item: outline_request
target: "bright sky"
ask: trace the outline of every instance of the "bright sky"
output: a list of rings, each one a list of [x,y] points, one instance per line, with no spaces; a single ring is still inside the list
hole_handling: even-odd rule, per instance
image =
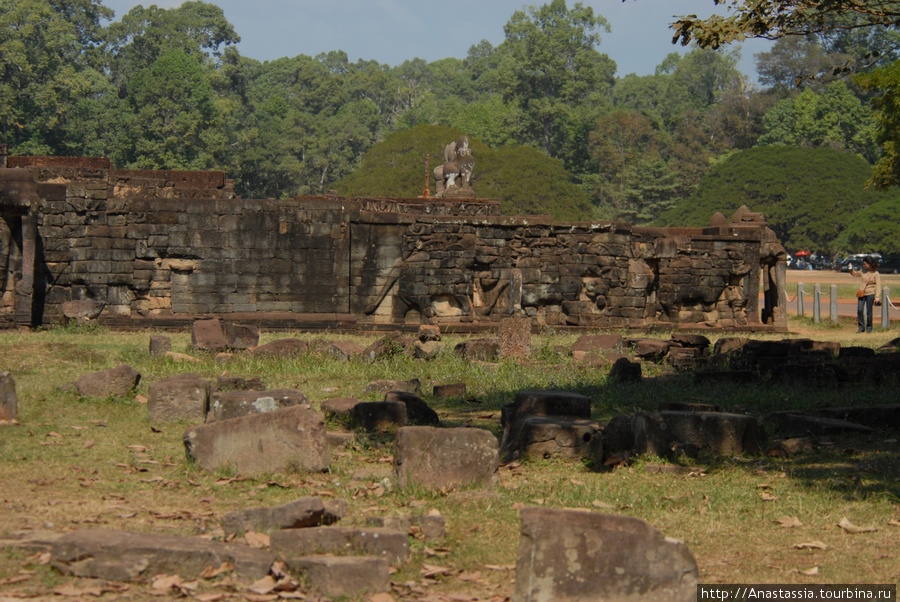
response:
[[[470,47],[486,38],[495,46],[504,40],[503,28],[515,11],[534,4],[540,5],[550,0],[454,0],[450,1],[420,0],[205,0],[220,7],[241,38],[239,49],[242,55],[263,61],[303,54],[311,56],[333,50],[344,50],[353,62],[361,58],[395,66],[416,57],[431,61],[448,57],[465,58]],[[717,11],[712,0],[582,0],[610,23],[613,32],[604,35],[599,50],[609,55],[618,65],[617,76],[635,73],[641,75],[652,74],[668,53],[687,50],[671,44],[673,15],[699,14],[704,17]],[[768,50],[772,42],[751,39],[742,45],[740,69],[756,82],[754,54]],[[181,4],[181,0],[103,0],[103,4],[115,10],[117,20],[137,4],[171,8]],[[575,0],[566,0],[571,9]]]

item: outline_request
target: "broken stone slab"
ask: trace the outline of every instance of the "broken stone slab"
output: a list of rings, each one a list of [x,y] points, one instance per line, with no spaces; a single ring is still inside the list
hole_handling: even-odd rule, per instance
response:
[[[14,379],[8,371],[2,371],[0,374],[0,420],[5,420],[10,421],[16,419],[17,415],[17,401],[16,384]]]
[[[422,399],[412,394],[401,391],[388,391],[385,395],[385,402],[392,402],[398,401],[405,404],[407,417],[410,424],[432,426],[440,426],[440,419],[437,413]]]
[[[259,345],[260,334],[257,327],[250,325],[243,325],[225,321],[222,325],[223,332],[228,349],[243,350],[254,348]]]
[[[671,341],[674,346],[689,348],[708,349],[711,343],[707,337],[701,335],[682,333],[673,333],[671,336]]]
[[[362,402],[355,405],[353,409],[353,421],[357,428],[372,432],[388,430],[408,425],[407,407],[405,403],[398,401],[383,401],[381,402]]]
[[[288,557],[285,563],[291,575],[306,580],[314,591],[332,597],[353,596],[365,593],[370,594],[385,592],[390,589],[390,566],[384,558],[373,556],[348,556],[316,555],[314,556]]]
[[[141,374],[129,365],[121,365],[115,368],[83,375],[75,382],[75,388],[78,394],[86,397],[103,398],[109,396],[116,396],[123,397],[132,393],[141,379]]]
[[[206,320],[198,320],[193,323],[192,328],[192,345],[195,349],[212,352],[223,351],[228,348],[228,341],[225,335],[222,324],[218,318],[213,318]]]
[[[740,353],[744,344],[747,342],[747,339],[736,337],[723,337],[716,340],[713,346],[713,355],[729,355],[735,353]]]
[[[607,334],[603,335],[583,335],[572,345],[571,351],[574,361],[582,361],[587,355],[597,354],[605,356],[610,353],[619,354],[622,350],[622,336],[617,334]]]
[[[354,397],[345,397],[343,398],[334,398],[325,400],[321,402],[321,408],[324,413],[345,420],[352,418],[355,406],[362,402]]]
[[[28,555],[43,553],[51,551],[53,543],[65,534],[61,532],[45,530],[23,530],[7,532],[0,536],[0,549],[15,549],[23,554]]]
[[[226,375],[222,375],[217,378],[216,383],[211,392],[236,391],[266,391],[266,385],[264,381],[257,377],[245,378]]]
[[[70,320],[74,320],[80,325],[98,318],[107,304],[91,299],[82,299],[62,302],[61,309],[64,317]]]
[[[336,450],[345,449],[351,446],[357,438],[353,432],[344,430],[328,430],[326,435],[328,444],[331,450]]]
[[[327,351],[335,358],[342,361],[348,361],[353,358],[362,356],[365,349],[360,345],[352,341],[346,340],[333,341]]]
[[[80,530],[63,535],[52,544],[51,565],[62,573],[80,577],[104,579],[112,581],[148,581],[158,574],[177,574],[189,579],[198,578],[205,569],[220,566],[225,562],[233,563],[235,574],[242,578],[256,580],[267,574],[275,558],[269,552],[244,546],[221,543],[201,538],[107,530]]]
[[[829,436],[851,434],[871,434],[875,432],[873,428],[845,420],[820,416],[816,416],[800,412],[783,411],[771,413],[765,417],[764,424],[776,437],[791,438],[805,437],[810,435],[817,436]]]
[[[495,339],[472,339],[460,343],[454,348],[454,352],[470,361],[496,362],[500,357],[501,351],[499,342]]]
[[[900,404],[886,404],[888,405],[821,408],[807,411],[808,414],[843,420],[877,429],[900,429]]]
[[[434,385],[433,390],[433,396],[438,399],[465,398],[467,391],[465,383],[450,383],[452,384],[438,385]]]
[[[185,421],[191,421],[201,423],[206,419],[209,402],[209,382],[194,373],[189,373],[174,376],[149,385],[148,400],[148,409],[150,422]]]
[[[708,455],[737,456],[746,453],[760,453],[761,430],[756,419],[745,415],[723,413],[662,411],[654,414],[621,415],[613,417],[603,429],[603,448],[606,455],[626,452],[633,455],[652,454],[662,457],[671,457],[682,453],[689,456]]]
[[[305,354],[310,351],[310,346],[308,342],[303,340],[290,338],[292,339],[281,339],[256,347],[249,349],[245,353],[252,355],[290,358]]]
[[[271,550],[285,558],[315,554],[347,554],[370,555],[385,559],[389,564],[398,564],[404,562],[409,554],[409,544],[407,532],[375,527],[341,527],[328,526],[274,531],[270,534]]]
[[[375,361],[384,358],[405,353],[406,349],[405,343],[397,337],[391,336],[384,336],[371,344],[363,350],[362,356],[369,361]]]
[[[699,577],[697,564],[686,544],[665,536],[643,520],[631,517],[572,510],[527,507],[520,510],[522,523],[512,602],[593,602],[597,600],[614,600],[618,602],[633,602],[649,600],[656,602],[692,602],[696,600]]]
[[[421,383],[419,379],[413,379],[408,381],[394,380],[378,380],[370,383],[364,388],[364,393],[385,393],[389,391],[401,391],[417,395],[421,395]]]
[[[163,356],[166,352],[171,350],[171,341],[170,337],[159,335],[151,335],[149,339],[149,354],[154,357],[159,356]]]
[[[222,517],[222,524],[226,535],[242,533],[248,531],[267,532],[280,529],[293,529],[313,527],[335,523],[341,519],[346,510],[346,501],[342,506],[338,504],[326,505],[320,497],[304,497],[283,505],[275,507],[252,508],[228,513]]]
[[[419,486],[431,489],[457,489],[467,487],[492,487],[496,481],[499,464],[499,447],[496,437],[487,430],[472,428],[439,428],[419,426],[399,428],[394,443],[394,471],[399,487]]]
[[[616,360],[610,369],[608,377],[612,382],[639,382],[642,377],[642,369],[641,362],[637,361],[632,361],[625,357],[621,357]]]
[[[446,522],[443,516],[437,515],[425,515],[421,516],[399,516],[369,517],[367,523],[373,526],[396,530],[407,533],[411,535],[417,532],[421,533],[424,538],[428,540],[433,540],[445,538],[446,533]]]
[[[281,389],[269,391],[228,391],[212,393],[206,420],[210,422],[272,411],[297,405],[309,405],[309,401],[304,394],[299,391],[291,389]]]
[[[325,428],[324,415],[314,410],[308,405],[298,405],[265,413],[213,422],[191,428],[184,433],[183,438],[188,458],[203,469],[212,471],[229,468],[245,476],[255,476],[265,473],[281,473],[287,471],[323,472],[330,467],[330,455]]]
[[[441,335],[439,326],[423,324],[418,327],[417,335],[417,339],[422,342],[437,341],[441,341]]]
[[[586,420],[590,419],[591,405],[591,399],[578,393],[560,391],[519,391],[512,403],[504,404],[501,408],[501,424],[503,431],[500,447],[501,453],[505,456],[515,453],[520,450],[522,439],[521,433],[525,420],[531,416],[553,416]]]
[[[519,440],[510,443],[510,454],[516,457],[522,456],[536,458],[561,458],[577,460],[586,459],[599,466],[603,461],[602,439],[600,426],[596,423],[588,420],[575,420],[552,416],[527,416],[519,431]]]
[[[436,341],[428,341],[424,342],[417,340],[414,343],[414,350],[413,354],[415,358],[425,360],[432,360],[438,357],[438,356],[444,347],[443,343]]]

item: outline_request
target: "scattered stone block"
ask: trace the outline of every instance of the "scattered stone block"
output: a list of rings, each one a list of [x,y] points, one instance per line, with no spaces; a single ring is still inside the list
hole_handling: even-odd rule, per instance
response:
[[[440,420],[438,414],[431,408],[427,404],[424,400],[412,394],[401,391],[388,391],[385,395],[385,402],[392,402],[398,401],[406,404],[406,413],[409,424],[422,425],[440,426]]]
[[[353,596],[365,593],[370,594],[386,592],[390,589],[390,571],[388,562],[383,558],[371,556],[345,556],[317,555],[315,556],[289,557],[284,561],[291,574],[306,580],[314,591],[330,597]]]
[[[218,377],[212,392],[235,391],[262,391],[266,390],[266,383],[257,377],[246,378],[223,375]]]
[[[192,328],[192,345],[195,349],[212,352],[223,351],[229,346],[221,323],[218,318],[213,318],[206,320],[199,320],[194,322]]]
[[[736,337],[723,337],[715,341],[713,348],[713,354],[718,355],[729,355],[733,353],[740,353],[744,344],[747,342],[747,339]]]
[[[382,402],[362,402],[355,405],[353,409],[353,419],[356,426],[364,430],[373,432],[378,431],[383,431],[408,425],[407,405],[400,401],[384,401]]]
[[[642,369],[640,361],[632,361],[625,357],[616,360],[612,366],[608,375],[609,380],[616,382],[639,382],[642,377]]]
[[[606,455],[624,452],[634,455],[649,453],[662,457],[669,457],[682,453],[689,456],[708,455],[737,456],[747,453],[759,453],[761,436],[759,425],[755,418],[744,415],[708,412],[692,412],[662,411],[654,414],[620,415],[612,418],[603,430],[603,448]]]
[[[271,550],[286,557],[316,554],[353,554],[370,555],[384,559],[391,564],[403,563],[409,555],[409,543],[407,533],[390,529],[371,527],[332,527],[316,527],[275,531],[270,534]]]
[[[394,443],[394,472],[400,488],[416,485],[431,489],[456,489],[470,486],[481,487],[492,487],[495,482],[499,463],[499,449],[497,440],[489,431],[475,428],[457,428],[441,429],[430,427],[415,426],[399,428]]]
[[[889,429],[900,430],[900,404],[888,404],[877,406],[866,406],[819,408],[806,412],[813,415],[843,420],[867,426],[878,430]]]
[[[16,384],[14,379],[8,371],[2,371],[0,374],[0,420],[10,421],[16,419],[17,415],[17,401]]]
[[[116,396],[123,397],[132,393],[140,380],[141,374],[129,365],[122,365],[115,368],[84,375],[75,382],[75,388],[79,395],[87,397],[103,398],[109,396]]]
[[[711,343],[707,337],[701,335],[681,333],[673,333],[671,337],[672,344],[681,347],[689,348],[708,349]]]
[[[622,352],[622,336],[617,334],[608,334],[604,335],[585,335],[580,337],[573,345],[571,349],[572,356],[575,361],[583,361],[586,356],[596,354],[607,356],[611,353],[617,354]]]
[[[353,417],[354,409],[357,404],[361,403],[359,399],[352,397],[334,398],[322,401],[321,406],[322,411],[327,415],[334,416],[341,419],[349,419]]]
[[[350,447],[355,439],[355,436],[353,432],[342,430],[327,430],[327,441],[330,449],[337,450]]]
[[[498,343],[499,343],[501,357],[510,358],[526,358],[530,356],[532,351],[531,333],[532,323],[530,318],[504,318],[500,320]]]
[[[433,396],[438,399],[465,398],[467,391],[465,383],[451,383],[453,384],[437,385],[433,386]]]
[[[372,343],[362,351],[362,356],[369,361],[374,361],[383,358],[401,354],[405,352],[405,345],[395,337],[385,336]]]
[[[457,344],[454,350],[456,354],[460,355],[470,361],[496,362],[500,356],[500,345],[498,341],[494,339],[472,339]]]
[[[521,450],[519,446],[522,442],[522,429],[526,420],[532,416],[553,416],[586,420],[590,418],[591,402],[589,398],[580,394],[561,391],[522,391],[517,393],[514,402],[501,406],[501,424],[503,431],[500,447],[503,456],[515,455]]]
[[[163,356],[166,352],[171,350],[171,341],[170,337],[159,335],[151,335],[149,341],[149,354],[154,357],[159,356]]]
[[[267,532],[279,529],[293,529],[320,526],[325,523],[326,509],[322,499],[317,497],[304,497],[277,507],[261,508],[252,508],[228,513],[223,516],[222,523],[226,535],[241,533],[248,531]]]
[[[297,405],[309,405],[309,401],[303,393],[292,389],[281,389],[269,391],[228,391],[212,393],[206,420],[208,422],[233,418],[272,411]]]
[[[258,328],[254,326],[237,324],[229,322],[223,322],[222,327],[227,346],[230,349],[244,350],[254,348],[259,345],[260,334]]]
[[[148,400],[148,410],[150,422],[154,423],[172,421],[191,421],[199,423],[205,421],[207,415],[209,403],[209,382],[201,378],[196,374],[191,373],[174,376],[149,385]]]
[[[424,342],[417,340],[414,344],[414,357],[418,359],[429,360],[435,359],[443,349],[443,343],[436,341],[430,341]]]
[[[374,381],[365,387],[364,393],[369,393],[373,392],[380,393],[385,393],[389,391],[401,391],[417,395],[421,395],[421,383],[418,378],[407,381],[395,380],[380,380]]]
[[[269,552],[244,546],[221,543],[202,538],[106,530],[78,530],[64,535],[52,543],[51,565],[64,574],[80,577],[104,579],[112,581],[148,581],[158,574],[177,574],[188,579],[198,578],[207,567],[218,567],[225,562],[233,563],[235,574],[244,579],[256,580],[266,575],[274,559]]]
[[[421,534],[427,540],[435,540],[444,538],[446,534],[446,522],[443,516],[437,515],[425,515],[423,516],[403,516],[369,517],[368,523],[373,526],[386,528],[408,533],[412,535],[417,532]]]
[[[337,359],[343,361],[348,361],[352,358],[362,356],[365,349],[360,345],[352,341],[343,340],[333,342],[328,349],[329,353]]]
[[[250,355],[254,355],[289,358],[294,357],[308,353],[310,350],[310,346],[308,342],[300,339],[280,339],[263,345],[249,349],[246,353]]]
[[[4,532],[0,537],[0,549],[12,549],[24,555],[32,555],[42,553],[50,552],[54,542],[65,534],[57,531],[24,529],[18,531]]]
[[[509,442],[510,455],[538,458],[561,458],[578,460],[586,459],[601,466],[603,459],[602,439],[600,425],[588,420],[575,420],[552,416],[526,416],[518,432],[518,440]]]
[[[418,340],[422,342],[437,341],[441,341],[440,326],[423,324],[419,326],[417,336]]]
[[[526,507],[520,510],[522,523],[513,597],[513,602],[542,601],[565,602],[591,602],[597,600],[673,602],[695,601],[699,577],[696,561],[686,545],[679,541],[666,537],[643,520],[631,517],[570,510]]]
[[[64,317],[70,320],[75,320],[77,324],[81,325],[98,318],[107,304],[91,299],[82,299],[63,302],[61,306],[62,313]]]
[[[661,361],[669,351],[670,346],[670,342],[657,339],[642,338],[640,339],[630,339],[624,342],[633,347],[632,351],[634,356],[643,360],[654,361]]]
[[[777,436],[787,438],[798,438],[810,436],[828,436],[852,434],[871,434],[875,432],[873,428],[841,419],[810,415],[802,412],[781,411],[769,414],[765,417],[764,422],[769,430]]]
[[[293,471],[323,472],[329,468],[330,459],[323,414],[315,411],[308,405],[298,405],[270,412],[208,423],[188,429],[184,434],[183,439],[188,457],[203,469],[212,471],[230,468],[245,476]]]

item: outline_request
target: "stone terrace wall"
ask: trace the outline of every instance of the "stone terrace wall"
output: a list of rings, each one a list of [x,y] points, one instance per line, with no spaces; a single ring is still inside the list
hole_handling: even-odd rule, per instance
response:
[[[210,314],[271,327],[348,327],[384,328],[427,321],[476,328],[511,315],[530,316],[536,324],[581,326],[644,327],[659,324],[738,328],[784,328],[783,268],[779,292],[777,244],[759,221],[740,218],[707,229],[673,230],[639,228],[617,223],[559,224],[541,216],[500,217],[498,202],[308,197],[277,201],[235,199],[231,182],[220,172],[115,171],[105,159],[8,157],[8,166],[28,169],[34,176],[42,203],[32,213],[37,225],[32,324],[63,322],[70,301],[86,300],[96,304],[100,321],[116,326],[179,326]],[[783,311],[768,311],[764,326],[758,302],[760,273],[777,294],[767,296]],[[0,313],[8,326],[23,319],[20,311]],[[4,214],[11,232],[16,230],[17,216]],[[14,241],[8,255],[17,253]]]

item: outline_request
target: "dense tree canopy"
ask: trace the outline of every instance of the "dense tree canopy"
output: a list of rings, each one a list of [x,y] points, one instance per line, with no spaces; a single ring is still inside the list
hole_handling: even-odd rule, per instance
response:
[[[871,169],[863,159],[840,151],[825,148],[811,149],[784,146],[766,146],[735,153],[715,166],[698,187],[694,195],[663,215],[659,222],[665,225],[707,226],[711,215],[718,211],[729,217],[742,205],[764,213],[769,225],[788,249],[804,248],[831,253],[838,249],[838,240],[856,212],[867,209],[887,200],[900,198],[900,189],[884,193],[864,188]],[[895,199],[889,206],[896,206]]]
[[[859,177],[885,188],[900,183],[900,78],[898,29],[878,25],[890,17],[889,4],[864,0],[711,0],[734,13],[729,18],[681,19],[678,39],[699,41],[699,47],[662,57],[653,75],[616,77],[616,65],[603,51],[604,17],[582,3],[553,0],[512,13],[497,47],[484,40],[472,45],[465,59],[449,57],[431,62],[413,56],[396,67],[362,59],[352,64],[340,49],[261,62],[239,55],[239,33],[214,3],[190,0],[174,8],[137,6],[116,20],[100,0],[0,0],[0,136],[12,154],[107,156],[120,168],[221,169],[234,178],[240,196],[282,198],[331,190],[360,195],[418,196],[425,186],[424,154],[431,153],[433,168],[447,142],[466,132],[475,143],[477,193],[501,199],[506,213],[545,213],[559,219],[612,219],[644,224],[666,218],[672,226],[689,217],[683,210],[709,187],[707,175],[737,161],[743,174],[771,169],[766,161],[740,159],[746,150],[768,153],[830,149],[834,174],[860,187],[846,196],[866,194]],[[865,238],[886,236],[856,215],[887,215],[892,207],[861,198],[843,213],[809,212],[809,217],[779,231],[797,241],[802,230],[816,245],[873,248]],[[714,49],[722,43],[754,35],[779,39],[770,52],[756,56],[761,89],[737,70],[738,52]],[[743,190],[728,190],[727,202],[770,213],[778,223],[814,197],[785,193],[746,198]],[[805,163],[785,157],[797,180],[807,179]],[[700,203],[691,219],[704,224],[715,209]],[[794,189],[793,181],[786,175],[769,186]],[[859,76],[834,82],[849,69]],[[769,182],[764,174],[749,179]]]

